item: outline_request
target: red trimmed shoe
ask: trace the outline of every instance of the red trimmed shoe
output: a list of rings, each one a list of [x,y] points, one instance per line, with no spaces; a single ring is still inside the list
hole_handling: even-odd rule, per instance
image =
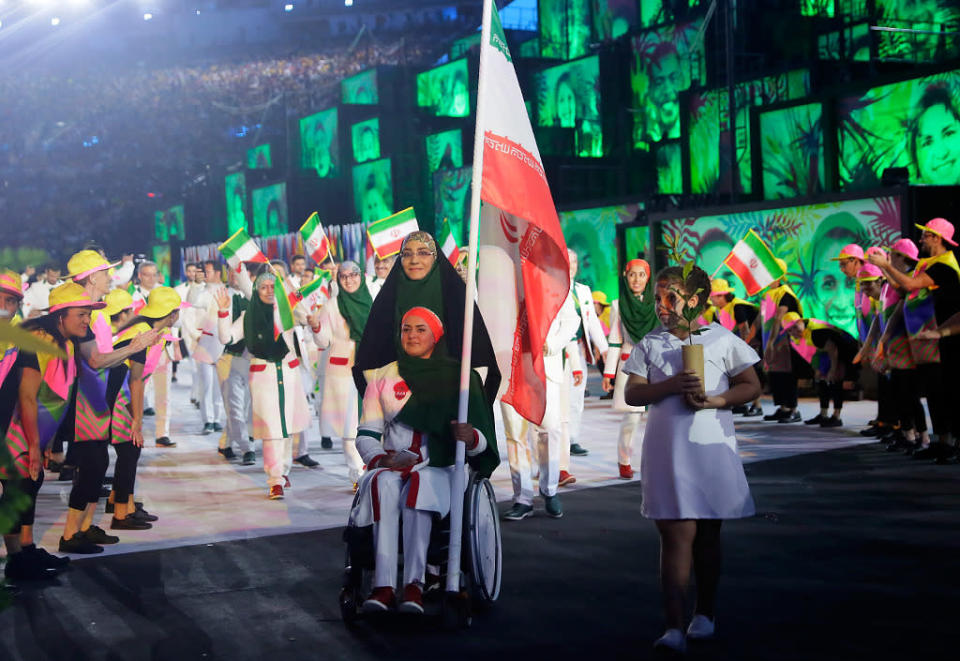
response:
[[[630,464],[618,464],[619,468],[619,475],[620,479],[624,479],[628,480],[634,478],[634,472]]]
[[[566,486],[572,484],[576,482],[576,477],[572,475],[567,471],[561,470],[559,474],[558,486],[561,487]]]
[[[362,608],[363,612],[370,613],[374,613],[385,612],[394,608],[396,604],[395,592],[393,587],[382,586],[374,588],[367,600],[363,603]]]
[[[270,488],[268,499],[274,500],[283,499],[284,497],[284,491],[282,485],[275,485]]]
[[[402,600],[398,608],[398,612],[412,614],[423,614],[424,611],[422,593],[423,595],[422,587],[416,583],[411,583],[405,586],[402,595]]]
[[[283,486],[284,486],[285,489],[289,489],[292,488],[291,482],[288,476],[285,475],[284,478],[285,482]]]

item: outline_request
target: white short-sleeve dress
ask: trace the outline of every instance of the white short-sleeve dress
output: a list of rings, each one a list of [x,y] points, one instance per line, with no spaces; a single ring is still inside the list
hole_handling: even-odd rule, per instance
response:
[[[731,410],[708,409],[695,411],[688,407],[682,395],[671,395],[649,406],[641,460],[642,514],[650,519],[727,519],[751,516],[756,512],[738,452]],[[698,335],[693,335],[693,343],[704,345],[705,367],[705,389],[708,395],[717,395],[729,389],[729,380],[761,360],[755,351],[735,335],[718,324],[712,322]],[[624,372],[645,377],[651,384],[663,381],[682,371],[681,347],[685,342],[660,327],[647,335],[632,351],[623,368]]]

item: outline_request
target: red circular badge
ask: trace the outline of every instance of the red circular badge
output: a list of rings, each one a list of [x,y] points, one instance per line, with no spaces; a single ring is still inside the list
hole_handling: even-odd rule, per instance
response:
[[[409,394],[409,389],[407,385],[404,381],[400,381],[394,385],[394,390],[395,396],[397,400],[401,400]]]

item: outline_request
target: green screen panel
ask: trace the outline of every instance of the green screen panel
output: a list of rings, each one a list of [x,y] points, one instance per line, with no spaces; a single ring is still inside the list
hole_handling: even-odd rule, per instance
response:
[[[152,247],[152,260],[157,266],[157,270],[161,277],[159,283],[161,285],[171,286],[171,247],[167,244],[162,245],[156,245]]]
[[[242,171],[225,175],[225,197],[228,232],[228,237],[238,230],[248,226],[247,209],[247,201],[245,175]]]
[[[356,123],[351,126],[351,133],[352,149],[355,162],[360,163],[379,159],[381,155],[379,118],[375,118]]]
[[[521,43],[518,50],[518,57],[523,58],[540,58],[540,43],[538,37],[533,37]]]
[[[577,58],[587,54],[589,50],[591,24],[590,23],[590,0],[538,0],[539,35],[542,57],[568,60]]]
[[[880,31],[876,32],[878,44],[878,57],[882,60],[918,63],[928,63],[956,57],[960,51],[960,37],[956,33],[960,28],[960,5],[954,0],[875,0],[877,26],[894,28],[894,31]]]
[[[691,177],[691,192],[697,194],[730,191],[732,168],[727,155],[731,138],[730,123],[728,119],[728,98],[726,88],[690,94],[689,100],[689,146]],[[735,150],[739,174],[738,192],[748,194],[752,191],[749,108],[798,99],[808,94],[810,88],[809,71],[797,70],[742,83],[735,88],[736,109],[736,135]]]
[[[338,117],[337,108],[331,108],[300,119],[299,125],[301,152],[301,168],[316,172],[317,176],[321,178],[336,177],[339,166]]]
[[[440,228],[445,217],[449,221],[452,232],[459,246],[466,246],[467,240],[470,198],[472,179],[472,166],[467,166],[454,169],[445,169],[437,170],[433,175],[435,211],[435,228]]]
[[[641,27],[650,27],[670,23],[690,17],[703,5],[710,5],[709,0],[638,0],[640,7],[639,22]]]
[[[169,232],[166,211],[162,210],[154,212],[154,240],[164,242],[169,239]]]
[[[251,193],[252,200],[253,234],[257,236],[272,236],[288,232],[286,186],[284,182],[255,189]]]
[[[272,163],[271,148],[270,144],[262,144],[247,150],[247,169],[267,169],[272,168]]]
[[[592,0],[592,16],[595,38],[600,41],[611,39],[616,39],[630,31],[638,22],[638,0]]]
[[[435,116],[458,117],[466,117],[470,115],[470,104],[468,64],[466,59],[461,59],[424,72],[417,74],[417,105],[422,108],[429,108]]]
[[[610,267],[618,263],[616,225],[633,221],[640,207],[636,203],[559,212],[559,216],[562,230],[568,247],[577,253],[579,266],[575,280],[589,286],[592,291],[600,290],[607,294],[608,300],[612,301],[618,298],[618,278],[617,269]]]
[[[884,169],[892,167],[905,167],[909,169],[911,183],[931,185],[960,185],[960,71],[953,71],[873,88],[861,95],[838,99],[837,114],[840,183],[843,188],[853,190],[879,186]]]
[[[856,336],[854,301],[855,281],[843,275],[837,262],[832,260],[846,244],[853,243],[864,246],[887,246],[900,237],[900,203],[898,197],[886,196],[711,216],[687,217],[659,221],[661,242],[678,241],[678,248],[689,256],[696,256],[697,265],[716,277],[725,278],[731,283],[737,296],[746,298],[743,284],[723,263],[736,241],[742,239],[750,229],[756,230],[775,255],[788,263],[788,281],[801,300],[806,316],[830,322]]]
[[[657,193],[662,194],[683,194],[682,169],[682,161],[681,146],[679,142],[660,143],[655,149],[656,153],[657,181]]]
[[[836,0],[801,0],[800,7],[800,13],[804,16],[826,18],[833,18],[836,14]]]
[[[185,214],[183,205],[177,205],[167,209],[164,213],[165,221],[167,229],[167,235],[169,239],[178,239],[182,241],[185,239],[185,233],[184,216]]]
[[[381,219],[394,214],[391,165],[390,159],[382,159],[360,165],[354,166],[352,174],[355,206],[355,210],[361,221],[367,223]]]
[[[428,171],[432,173],[439,169],[450,169],[459,168],[463,165],[462,144],[462,129],[454,129],[426,136],[425,143],[428,167]]]
[[[481,39],[481,33],[477,32],[465,37],[459,38],[453,42],[450,52],[450,59],[452,60],[460,57],[472,49],[480,47]]]
[[[869,26],[866,22],[846,27],[842,30],[818,35],[818,59],[825,60],[848,60],[865,62],[870,60],[871,39]]]
[[[366,105],[375,105],[379,103],[377,69],[371,69],[341,80],[341,96],[343,104]]]
[[[652,259],[649,253],[650,246],[649,235],[649,227],[645,226],[626,227],[623,233],[625,246],[624,251],[624,256],[626,261],[637,258],[643,258],[652,263]],[[618,270],[622,272],[624,264],[620,264]]]
[[[760,136],[764,199],[778,199],[817,194],[825,190],[822,118],[822,106],[818,102],[765,112],[760,115]]]
[[[575,129],[576,155],[583,157],[603,157],[603,141],[600,110],[599,77],[599,56],[593,56],[548,68],[535,75],[536,101],[538,125]]]
[[[633,113],[634,121],[633,134],[635,148],[646,150],[653,144],[662,140],[680,138],[680,110],[679,93],[704,80],[706,70],[703,44],[697,41],[700,23],[692,23],[665,27],[646,31],[634,37],[632,42],[633,58],[631,64],[631,88],[634,108],[638,111]]]

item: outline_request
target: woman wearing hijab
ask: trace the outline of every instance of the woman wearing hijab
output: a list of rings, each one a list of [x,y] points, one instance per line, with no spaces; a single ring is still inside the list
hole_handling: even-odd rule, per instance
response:
[[[618,446],[619,477],[630,480],[634,474],[631,464],[633,436],[645,408],[626,405],[624,398],[624,389],[628,376],[617,367],[627,360],[634,346],[659,323],[655,311],[652,289],[651,270],[647,261],[638,258],[628,261],[619,285],[620,298],[612,303],[610,318],[609,350],[604,365],[604,374],[602,385],[604,392],[614,392],[614,410],[625,412],[620,427]]]
[[[455,459],[455,441],[465,442],[467,462],[481,475],[488,478],[499,463],[492,411],[477,371],[471,373],[467,424],[457,424],[460,363],[438,349],[446,330],[439,316],[426,307],[414,306],[403,315],[398,339],[401,346],[397,361],[365,372],[366,385],[357,448],[368,468],[360,483],[360,494],[351,513],[351,523],[359,527],[374,525],[375,569],[372,592],[362,608],[369,613],[394,609],[400,520],[403,524],[403,589],[398,611],[416,614],[423,613],[422,594],[433,515],[444,517],[449,511]]]
[[[373,303],[363,336],[357,348],[353,371],[358,392],[365,392],[366,386],[364,371],[386,365],[396,360],[399,354],[399,322],[408,310],[416,306],[424,306],[436,312],[444,324],[445,332],[438,348],[457,361],[461,358],[466,287],[456,270],[447,259],[438,259],[437,242],[428,232],[416,231],[407,236],[402,244],[398,260]],[[485,369],[484,388],[489,403],[495,401],[500,383],[500,374],[491,342],[479,310],[475,306],[471,365],[476,369]]]
[[[268,477],[269,499],[283,499],[285,486],[289,487],[288,474],[292,464],[292,435],[306,430],[311,418],[306,397],[301,384],[300,362],[294,350],[296,340],[292,330],[284,331],[278,336],[274,333],[274,315],[276,275],[266,271],[257,277],[249,307],[235,321],[231,321],[231,298],[223,287],[215,295],[219,310],[219,335],[222,343],[231,344],[243,340],[251,355],[249,380],[252,399],[254,437],[263,440],[264,467]]]
[[[363,468],[363,463],[356,449],[356,432],[358,421],[358,395],[352,372],[357,344],[361,338],[369,316],[373,298],[360,268],[355,262],[345,261],[339,265],[337,276],[338,293],[315,315],[309,319],[316,346],[325,350],[326,368],[320,416],[321,433],[323,437],[336,437],[342,439],[343,451],[351,482],[356,486]]]

